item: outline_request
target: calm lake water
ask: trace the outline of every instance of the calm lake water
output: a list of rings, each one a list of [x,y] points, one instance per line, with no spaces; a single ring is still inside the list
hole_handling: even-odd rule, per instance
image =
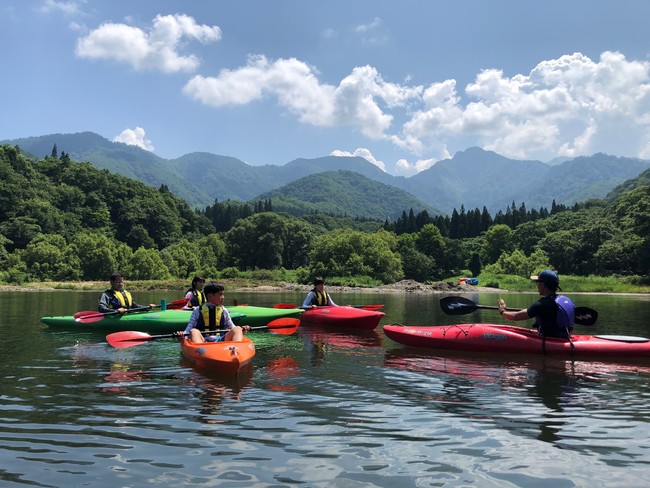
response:
[[[334,299],[341,304],[384,303],[386,315],[375,332],[353,333],[302,327],[292,337],[251,331],[257,347],[253,371],[236,381],[205,375],[182,362],[177,342],[166,338],[128,349],[112,349],[101,334],[50,329],[38,320],[44,315],[65,315],[96,307],[97,292],[0,292],[0,486],[77,487],[208,486],[231,487],[419,487],[464,486],[501,487],[648,486],[650,482],[650,363],[609,363],[554,360],[550,358],[446,354],[405,348],[385,337],[380,326],[392,323],[420,325],[484,321],[500,323],[498,313],[484,310],[461,318],[443,315],[436,294],[335,294]],[[576,332],[650,336],[650,296],[570,295],[576,303],[601,312],[595,327],[576,327]],[[225,301],[267,306],[282,302],[301,303],[302,294],[228,293]],[[180,293],[136,292],[139,303],[178,299]],[[508,306],[527,306],[536,296],[532,294],[507,294]],[[480,304],[495,305],[496,295],[468,295]]]

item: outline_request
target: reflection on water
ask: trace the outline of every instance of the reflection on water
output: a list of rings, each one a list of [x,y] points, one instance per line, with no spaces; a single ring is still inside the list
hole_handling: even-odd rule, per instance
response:
[[[320,366],[331,351],[339,351],[355,355],[364,354],[373,349],[383,347],[383,335],[377,330],[343,330],[339,327],[333,328],[314,326],[302,326],[300,330],[300,335],[305,345],[305,349],[310,359],[313,366]]]
[[[272,390],[281,391],[296,391],[296,386],[292,385],[288,380],[299,377],[301,373],[298,361],[292,357],[279,357],[268,362],[266,366],[267,380],[266,387]]]
[[[228,375],[213,373],[204,369],[197,370],[196,374],[191,374],[186,377],[182,387],[190,387],[193,392],[188,401],[198,413],[198,420],[203,423],[210,424],[216,424],[225,422],[220,415],[223,402],[227,400],[234,402],[240,402],[243,390],[252,385],[253,375],[253,366],[242,368],[238,375]],[[187,368],[192,368],[192,364],[183,358],[180,363]]]
[[[535,438],[563,449],[569,448],[576,451],[607,453],[612,456],[621,455],[629,461],[635,457],[624,453],[642,447],[618,442],[603,442],[603,431],[592,425],[594,416],[602,416],[614,424],[620,423],[615,417],[625,417],[625,412],[634,412],[630,420],[643,422],[645,433],[650,419],[650,408],[637,389],[641,384],[647,394],[650,365],[574,361],[543,357],[519,357],[507,359],[493,355],[473,354],[470,360],[458,353],[420,351],[405,349],[393,349],[386,352],[384,362],[385,366],[415,374],[400,379],[403,394],[419,401],[434,402],[443,411],[456,415],[461,415],[525,438]]]

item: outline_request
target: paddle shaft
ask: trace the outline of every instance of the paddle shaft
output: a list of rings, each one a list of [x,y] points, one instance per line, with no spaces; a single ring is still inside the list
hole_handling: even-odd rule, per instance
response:
[[[107,342],[112,346],[118,348],[126,348],[142,344],[149,341],[164,338],[171,338],[178,337],[175,333],[159,335],[150,335],[146,333],[137,331],[122,331],[109,334],[106,338]],[[294,333],[297,329],[300,323],[299,319],[293,318],[282,318],[271,321],[268,325],[264,326],[249,327],[250,331],[259,330],[269,330],[278,334],[289,335]],[[219,329],[211,331],[200,331],[204,335],[215,335],[218,333],[227,332],[232,329]],[[190,334],[184,334],[185,338]]]
[[[595,318],[592,317],[596,316],[597,318],[597,313],[593,310],[589,308],[585,307],[575,307],[574,314],[574,322],[579,325],[593,325],[595,322]],[[480,309],[484,309],[499,310],[499,307],[495,306],[479,305],[477,303],[476,308]],[[506,311],[518,311],[521,309],[513,308],[505,308]]]
[[[384,304],[370,304],[368,305],[344,305],[349,307],[368,310],[378,310],[383,308]],[[290,309],[291,308],[299,308],[305,310],[309,310],[314,307],[307,307],[297,306],[293,304],[285,303],[279,303],[274,305],[274,308]]]
[[[119,311],[115,310],[116,311],[104,312],[98,312],[81,316],[74,319],[78,322],[83,323],[97,322],[108,316],[121,315]],[[125,310],[124,314],[130,313],[141,312],[151,310],[151,307],[147,306],[143,306]]]
[[[75,316],[75,321],[82,323],[87,323],[99,321],[108,316],[118,315],[120,313],[116,310],[108,312],[96,312],[92,311],[84,312],[78,312]],[[179,299],[167,304],[167,309],[180,309],[187,301],[183,299]],[[130,309],[127,309],[124,313],[129,313],[147,311],[153,309],[148,306],[142,306]],[[161,305],[156,305],[152,308],[161,308]]]
[[[471,313],[478,309],[500,310],[498,306],[479,305],[471,300],[461,297],[445,297],[440,299],[440,304],[444,312],[451,315],[462,315]],[[574,322],[579,325],[591,326],[595,324],[598,317],[598,312],[587,307],[576,307],[574,311]],[[520,309],[512,308],[506,308],[507,311],[517,311]]]

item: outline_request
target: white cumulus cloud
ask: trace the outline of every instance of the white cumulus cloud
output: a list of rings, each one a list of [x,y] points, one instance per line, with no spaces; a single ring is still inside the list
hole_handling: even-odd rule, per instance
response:
[[[423,100],[426,105],[414,113],[410,120],[403,125],[401,133],[392,137],[394,143],[416,154],[425,154],[462,137],[474,139],[474,144],[510,157],[521,158],[566,156],[570,157],[598,152],[641,156],[650,136],[650,63],[643,61],[628,61],[620,52],[604,52],[597,63],[579,53],[541,62],[527,75],[519,74],[509,78],[497,69],[484,70],[477,75],[474,82],[465,87],[465,95],[471,100],[463,107],[453,80],[433,84],[425,90]]]
[[[434,165],[440,159],[435,159],[431,158],[431,159],[418,160],[412,164],[406,159],[401,159],[397,161],[395,165],[396,169],[396,174],[400,176],[411,176],[427,169]],[[448,155],[444,159],[449,158],[452,156]]]
[[[183,39],[193,39],[205,44],[221,40],[221,29],[217,26],[198,25],[192,17],[180,14],[174,15],[157,15],[153,21],[153,26],[147,31],[131,25],[114,23],[105,23],[77,41],[76,55],[81,58],[112,60],[127,64],[137,70],[157,70],[167,73],[195,71],[201,62],[194,54],[184,55],[180,53]]]
[[[323,127],[349,127],[371,141],[389,141],[405,155],[395,166],[404,175],[428,169],[434,161],[450,157],[450,148],[461,149],[475,145],[513,158],[549,160],[556,157],[571,157],[603,152],[628,156],[650,157],[650,62],[629,60],[619,52],[603,52],[596,62],[579,52],[540,62],[528,73],[506,76],[500,69],[487,69],[478,73],[473,81],[461,89],[453,79],[433,82],[427,86],[413,85],[407,76],[401,84],[385,81],[376,68],[368,65],[355,67],[335,85],[323,82],[316,68],[296,58],[272,60],[262,55],[250,56],[246,64],[235,69],[224,69],[214,76],[193,76],[183,88],[184,94],[197,102],[217,108],[271,100],[302,123]]]
[[[376,159],[369,149],[365,148],[358,148],[352,152],[340,150],[335,150],[330,153],[331,156],[342,157],[361,157],[380,168],[382,171],[386,171],[386,166],[384,162]]]
[[[154,148],[150,140],[146,139],[145,134],[145,130],[139,126],[134,129],[126,129],[113,139],[113,142],[119,142],[127,144],[137,146],[145,150],[153,152]]]
[[[233,70],[222,70],[216,77],[195,76],[184,86],[183,91],[187,96],[204,104],[214,107],[245,104],[261,100],[267,97],[274,97],[279,105],[293,114],[302,122],[318,126],[352,126],[371,139],[384,139],[393,119],[387,110],[405,106],[421,93],[422,87],[407,87],[385,82],[374,67],[366,66],[356,68],[336,86],[320,83],[316,70],[307,64],[294,58],[271,61],[264,56],[251,56],[246,66]]]

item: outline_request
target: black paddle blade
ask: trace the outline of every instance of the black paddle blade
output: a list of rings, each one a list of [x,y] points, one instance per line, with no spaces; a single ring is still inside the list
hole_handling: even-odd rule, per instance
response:
[[[583,325],[588,326],[593,325],[596,323],[598,316],[598,312],[592,309],[585,307],[576,307],[574,314],[574,322],[579,325]]]
[[[440,306],[444,313],[451,315],[462,315],[471,313],[477,310],[477,305],[472,301],[468,299],[461,297],[444,297],[440,299]]]

